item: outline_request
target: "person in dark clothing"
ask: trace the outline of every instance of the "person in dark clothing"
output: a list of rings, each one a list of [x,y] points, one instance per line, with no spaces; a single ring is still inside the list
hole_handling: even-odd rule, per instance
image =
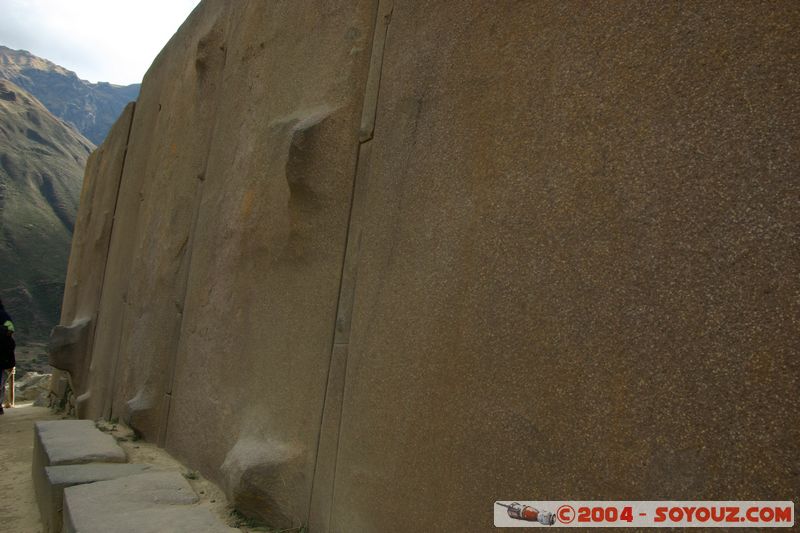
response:
[[[15,332],[13,322],[11,317],[4,308],[2,300],[0,298],[0,324],[12,333]]]
[[[3,414],[3,402],[5,398],[5,386],[7,378],[10,373],[15,366],[15,342],[13,337],[14,329],[13,321],[4,308],[0,299],[0,414]]]

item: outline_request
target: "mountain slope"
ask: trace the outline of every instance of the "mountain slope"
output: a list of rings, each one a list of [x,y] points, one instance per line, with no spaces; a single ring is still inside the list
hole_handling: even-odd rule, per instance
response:
[[[86,159],[94,147],[92,143],[46,109],[36,98],[7,80],[0,80],[0,273],[0,294],[18,324],[21,339],[45,339],[50,328],[57,322],[72,234]]]
[[[73,72],[23,50],[14,50],[0,45],[0,78],[8,80],[36,97],[51,113],[71,124],[87,138],[97,145],[101,143],[127,103],[138,98],[140,84],[121,86],[103,82],[95,84],[82,80]]]

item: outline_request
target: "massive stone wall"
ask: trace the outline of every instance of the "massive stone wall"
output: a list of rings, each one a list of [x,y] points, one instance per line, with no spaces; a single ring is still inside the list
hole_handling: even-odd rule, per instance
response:
[[[79,394],[81,403],[86,403],[90,395],[89,383],[94,341],[101,297],[103,292],[109,246],[118,197],[122,172],[127,151],[128,140],[135,104],[130,102],[110,131],[108,138],[88,159],[81,191],[80,206],[76,221],[67,273],[67,284],[61,308],[60,323],[53,332],[50,343],[51,363],[69,373],[72,387]],[[94,375],[108,362],[108,358],[99,357],[94,360]]]
[[[800,438],[798,345],[800,240],[797,215],[800,132],[800,10],[795,3],[612,3],[587,7],[581,3],[366,1],[281,2],[204,0],[164,50],[146,76],[130,127],[118,125],[87,170],[87,180],[109,197],[120,187],[113,218],[86,218],[101,202],[84,193],[64,302],[89,301],[85,315],[95,317],[91,337],[70,356],[81,417],[121,416],[144,435],[224,486],[239,508],[277,525],[309,524],[312,531],[488,531],[494,499],[790,499],[800,492],[797,460]],[[79,245],[88,234],[106,234],[107,253]],[[123,167],[95,163],[128,143]],[[64,327],[81,317],[64,312]]]

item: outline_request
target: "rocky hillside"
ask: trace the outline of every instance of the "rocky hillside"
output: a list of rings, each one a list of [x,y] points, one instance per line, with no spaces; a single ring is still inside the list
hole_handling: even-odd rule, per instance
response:
[[[97,145],[101,143],[127,103],[136,99],[140,88],[139,84],[120,86],[102,82],[94,84],[81,79],[73,72],[23,50],[13,50],[0,45],[0,78],[7,79],[36,97],[49,110],[56,116],[71,124],[87,138]]]
[[[90,141],[52,114],[34,96],[7,80],[0,80],[0,273],[0,294],[19,326],[20,340],[37,340],[46,338],[50,328],[57,322],[70,246],[86,158],[95,147]]]

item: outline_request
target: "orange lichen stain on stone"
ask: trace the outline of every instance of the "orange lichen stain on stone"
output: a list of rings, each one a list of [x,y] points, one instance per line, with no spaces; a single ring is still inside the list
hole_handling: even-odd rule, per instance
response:
[[[177,153],[177,147],[176,143],[172,143],[170,146],[170,153],[174,155],[175,154]]]
[[[254,190],[250,189],[244,192],[244,194],[242,198],[240,211],[242,215],[245,219],[249,217],[252,211],[255,194]]]

